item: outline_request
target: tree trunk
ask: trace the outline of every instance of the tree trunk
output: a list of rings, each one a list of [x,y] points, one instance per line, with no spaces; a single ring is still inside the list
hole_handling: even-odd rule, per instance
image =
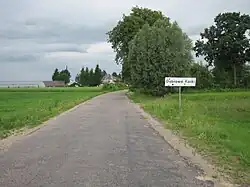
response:
[[[234,63],[233,67],[234,75],[234,85],[236,88],[237,84],[237,78],[236,73],[237,75],[236,69],[236,65]]]

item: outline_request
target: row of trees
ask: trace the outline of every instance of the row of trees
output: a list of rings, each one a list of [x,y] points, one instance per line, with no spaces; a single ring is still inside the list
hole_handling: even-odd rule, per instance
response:
[[[133,7],[130,15],[126,16],[124,15],[122,20],[110,31],[108,33],[109,42],[112,44],[112,48],[116,51],[116,62],[122,64],[122,78],[134,88],[142,90],[153,95],[164,95],[168,90],[164,84],[164,78],[167,76],[184,76],[188,75],[187,66],[188,68],[193,61],[191,52],[192,48],[192,42],[188,37],[181,29],[176,22],[171,22],[169,18],[165,16],[159,11],[155,11],[145,8]]]
[[[213,67],[212,72],[213,77],[214,75],[214,82],[217,86],[224,87],[243,87],[250,86],[249,78],[250,78],[249,66],[248,62],[250,61],[250,31],[249,33],[250,25],[250,15],[242,14],[234,12],[229,12],[227,13],[221,13],[216,16],[214,20],[214,25],[204,29],[204,31],[200,35],[200,39],[196,41],[194,49],[197,57],[201,56],[205,58],[206,62],[208,63],[208,67]]]
[[[233,87],[246,85],[250,86],[249,77],[249,66],[246,66],[250,56],[250,49],[249,39],[247,36],[247,32],[250,27],[250,19],[248,15],[242,15],[239,13],[229,13],[219,14],[215,19],[215,25],[205,29],[201,35],[201,39],[196,42],[194,48],[190,38],[182,31],[177,22],[173,22],[159,11],[156,11],[145,8],[133,7],[129,15],[124,15],[122,19],[112,30],[108,32],[108,39],[116,53],[115,59],[118,64],[122,64],[122,78],[134,88],[142,90],[153,95],[164,95],[169,90],[164,85],[164,77],[169,76],[193,76],[197,77],[198,88],[223,87]],[[193,49],[197,56],[203,56],[207,62],[207,65],[195,63],[192,54]]]
[[[60,71],[56,68],[52,76],[52,80],[55,81],[64,81],[65,83],[66,84],[70,82],[71,75],[66,66],[66,69],[64,69]]]
[[[214,68],[209,69],[208,65],[205,65],[201,62],[197,63],[193,63],[190,69],[190,75],[194,77],[197,77],[197,84],[196,88],[202,89],[206,88],[207,89],[220,88],[224,89],[225,88],[250,88],[250,65],[247,64],[243,65],[241,71],[239,71],[238,70],[236,80],[237,78],[237,82],[236,87],[234,81],[235,79],[232,74],[233,74],[232,71],[227,71],[222,69]]]
[[[101,81],[103,77],[107,74],[106,71],[100,69],[99,65],[97,64],[94,70],[93,68],[89,69],[88,67],[84,68],[84,66],[79,73],[77,75],[75,79],[76,82],[83,86],[96,86],[101,84]]]
[[[105,70],[100,69],[99,65],[97,64],[95,68],[96,69],[85,67],[87,68],[83,67],[82,68],[75,78],[75,82],[82,86],[95,86],[100,85],[103,77],[107,74]],[[65,83],[66,84],[70,82],[71,74],[67,68],[66,66],[66,69],[64,69],[60,71],[56,68],[52,76],[52,80],[55,81],[64,81]],[[117,72],[113,72],[112,75],[112,76],[117,78],[121,78],[121,75],[116,73]]]

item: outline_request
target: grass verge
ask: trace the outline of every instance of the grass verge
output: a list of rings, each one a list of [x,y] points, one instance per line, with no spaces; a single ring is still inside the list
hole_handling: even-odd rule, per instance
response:
[[[174,130],[182,137],[188,140],[191,146],[192,146],[210,161],[217,165],[223,172],[233,177],[234,181],[241,183],[245,183],[250,184],[250,92],[222,92],[220,93],[187,93],[182,95],[182,106],[183,112],[181,116],[179,115],[178,106],[178,95],[175,94],[162,98],[151,97],[136,93],[131,94],[130,98],[141,105],[146,111],[152,114],[152,115],[165,122],[167,128]]]
[[[107,92],[100,88],[90,88],[85,88],[16,88],[0,89],[0,139],[4,138],[10,135],[14,130],[18,130],[24,128],[30,128],[40,124],[45,121],[54,116],[62,112],[67,110],[80,103],[103,93]]]

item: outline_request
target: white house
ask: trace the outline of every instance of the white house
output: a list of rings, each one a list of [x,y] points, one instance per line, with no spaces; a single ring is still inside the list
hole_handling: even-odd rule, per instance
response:
[[[116,81],[115,77],[111,76],[113,75],[107,74],[102,78],[102,82],[103,84],[108,83],[114,83]]]
[[[71,86],[69,85],[74,85],[74,87],[79,87],[79,85],[76,81],[72,80],[70,80],[70,82],[66,85]]]

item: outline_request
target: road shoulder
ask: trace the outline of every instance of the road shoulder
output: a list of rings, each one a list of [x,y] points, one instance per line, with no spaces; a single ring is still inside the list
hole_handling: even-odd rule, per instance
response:
[[[213,181],[216,187],[225,187],[236,186],[236,185],[229,183],[226,176],[219,173],[216,167],[208,162],[190,146],[189,146],[187,142],[175,134],[170,130],[165,128],[164,127],[163,123],[159,120],[153,117],[148,113],[143,110],[139,105],[135,103],[130,99],[129,99],[134,108],[142,115],[145,120],[147,120],[150,125],[150,127],[154,129],[166,142],[178,152],[181,157],[182,157],[188,162],[196,167],[200,168],[203,172],[203,175],[198,177],[197,179],[202,180],[208,180]]]

